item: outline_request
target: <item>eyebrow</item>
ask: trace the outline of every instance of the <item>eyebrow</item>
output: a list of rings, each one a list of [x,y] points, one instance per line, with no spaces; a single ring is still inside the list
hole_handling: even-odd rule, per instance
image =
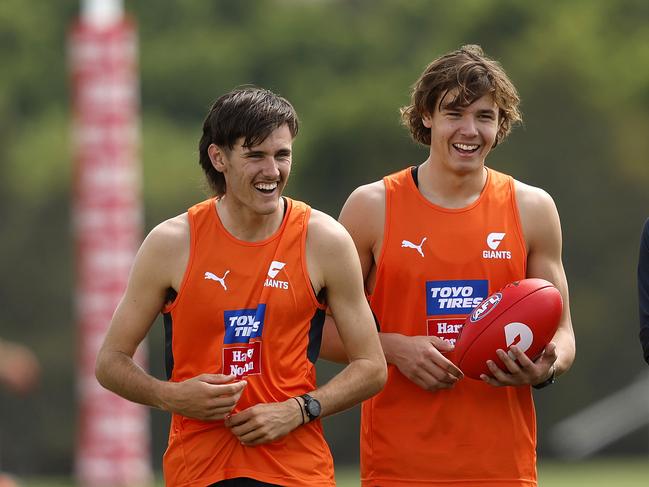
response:
[[[266,152],[258,150],[249,150],[244,153],[244,157],[256,157],[265,156]],[[291,150],[287,148],[283,149],[280,149],[273,154],[282,156],[291,155]]]
[[[496,116],[497,114],[497,110],[489,108],[490,109],[482,109],[478,111],[479,116],[480,115],[484,114],[488,114]]]

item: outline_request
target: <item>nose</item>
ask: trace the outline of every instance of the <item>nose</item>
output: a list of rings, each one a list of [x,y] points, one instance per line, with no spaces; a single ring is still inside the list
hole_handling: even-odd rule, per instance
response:
[[[278,178],[280,174],[277,161],[274,157],[268,157],[264,160],[264,164],[262,170],[262,174],[266,177],[270,179],[274,179]]]
[[[463,117],[461,126],[460,127],[460,134],[467,136],[474,136],[478,135],[477,126],[473,116],[468,115]]]

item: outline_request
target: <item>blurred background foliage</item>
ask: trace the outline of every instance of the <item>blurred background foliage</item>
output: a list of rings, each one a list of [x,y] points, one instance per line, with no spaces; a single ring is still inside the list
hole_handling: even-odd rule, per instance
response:
[[[176,215],[205,196],[196,152],[202,121],[213,99],[238,85],[250,83],[267,87],[289,98],[302,118],[288,194],[336,216],[351,190],[397,169],[425,160],[426,149],[413,143],[399,121],[399,108],[408,102],[411,85],[431,59],[467,43],[478,43],[503,65],[520,91],[524,121],[490,157],[487,165],[546,190],[553,196],[561,213],[564,236],[564,261],[569,281],[579,356],[571,372],[552,388],[537,394],[540,455],[553,456],[546,432],[557,421],[631,382],[645,368],[637,341],[635,270],[641,226],[649,211],[649,4],[644,0],[576,0],[537,2],[510,0],[459,0],[452,2],[421,0],[143,0],[126,2],[126,8],[139,25],[141,74],[143,191],[147,231],[160,221]],[[44,2],[5,0],[0,4],[0,239],[0,336],[32,345],[45,368],[40,389],[31,397],[15,397],[0,391],[0,452],[3,468],[22,474],[70,473],[75,437],[75,374],[74,267],[70,212],[72,172],[66,34],[78,10],[78,1]],[[324,421],[337,462],[357,462],[357,410]],[[612,445],[604,454],[647,454],[647,428]],[[166,441],[167,414],[153,412],[154,461],[157,467]],[[154,374],[163,377],[162,330],[157,324],[151,336],[150,363]],[[322,380],[336,367],[321,365]]]

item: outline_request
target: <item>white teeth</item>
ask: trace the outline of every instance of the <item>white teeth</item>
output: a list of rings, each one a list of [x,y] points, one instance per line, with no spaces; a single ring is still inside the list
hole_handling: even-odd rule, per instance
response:
[[[466,151],[472,151],[478,148],[479,147],[478,145],[460,144],[454,144],[455,147]]]
[[[277,182],[272,182],[274,183],[257,183],[253,186],[258,189],[262,190],[271,191],[277,188]]]

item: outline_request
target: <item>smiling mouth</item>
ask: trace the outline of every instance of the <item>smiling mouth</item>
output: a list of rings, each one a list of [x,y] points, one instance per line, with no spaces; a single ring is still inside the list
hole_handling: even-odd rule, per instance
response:
[[[476,144],[471,144],[455,143],[451,145],[458,151],[463,154],[471,154],[476,152],[480,147],[480,145]]]
[[[270,194],[275,191],[278,187],[278,182],[274,182],[262,183],[258,183],[254,184],[254,187],[259,191],[265,194]]]

